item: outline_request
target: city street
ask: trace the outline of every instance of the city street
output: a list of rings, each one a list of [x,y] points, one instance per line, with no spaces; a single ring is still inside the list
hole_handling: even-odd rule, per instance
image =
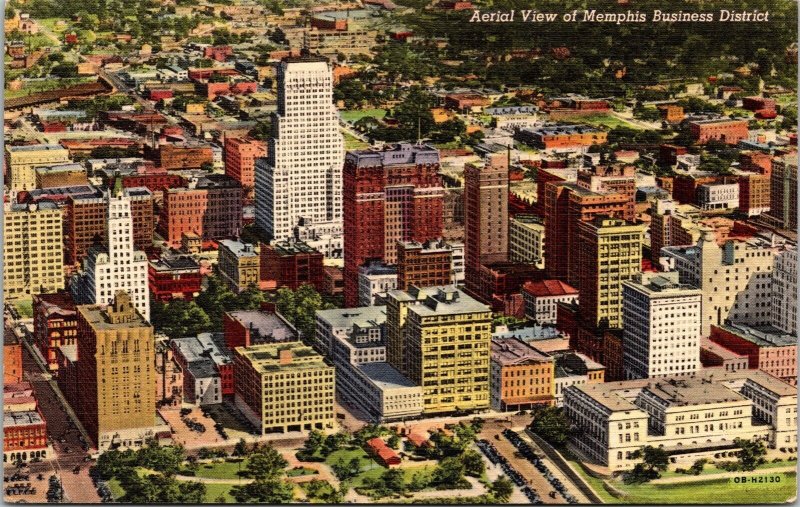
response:
[[[47,423],[48,434],[56,454],[56,459],[30,464],[26,469],[33,480],[40,472],[44,477],[40,484],[33,484],[37,489],[37,496],[44,500],[49,477],[54,474],[58,475],[62,480],[65,492],[65,501],[73,503],[96,503],[101,501],[88,473],[93,461],[84,461],[88,454],[84,449],[80,434],[62,406],[52,388],[50,383],[42,374],[40,367],[25,347],[23,347],[23,365],[25,373],[25,380],[32,384],[41,411]],[[6,501],[18,501],[23,498],[26,502],[38,501],[29,496],[4,497]],[[3,467],[5,475],[11,475],[16,469],[13,465],[7,464]],[[79,468],[79,473],[74,473],[75,468]]]

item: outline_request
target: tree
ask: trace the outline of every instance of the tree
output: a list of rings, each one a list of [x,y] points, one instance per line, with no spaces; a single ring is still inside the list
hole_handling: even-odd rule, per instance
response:
[[[325,303],[320,295],[313,286],[304,284],[295,291],[285,288],[278,289],[275,299],[276,306],[278,310],[301,334],[302,338],[309,340],[314,336],[316,323],[315,318],[315,313],[319,310],[332,308],[332,305]]]
[[[495,499],[500,503],[504,503],[508,502],[514,490],[512,481],[502,474],[496,480],[491,483],[490,490]]]
[[[449,489],[456,487],[464,482],[464,477],[465,469],[464,464],[458,457],[447,457],[440,462],[434,471],[432,479],[432,483],[436,485],[437,489]]]
[[[625,482],[630,484],[643,483],[661,477],[660,472],[666,470],[669,462],[669,456],[663,448],[655,447],[647,445],[631,454],[634,459],[642,459],[642,462],[635,465],[634,469],[625,476]]]
[[[404,479],[405,475],[403,471],[399,469],[388,469],[381,474],[381,479],[386,489],[392,492],[402,494],[406,488]]]
[[[740,449],[737,454],[739,464],[741,469],[747,471],[755,470],[757,467],[765,462],[766,449],[763,441],[760,440],[754,441],[738,438],[733,441]]]
[[[479,452],[469,449],[464,451],[460,458],[464,466],[466,474],[475,477],[481,477],[485,470],[485,463]]]
[[[171,338],[178,338],[196,335],[213,329],[212,322],[207,313],[194,301],[188,302],[182,299],[176,299],[165,304],[157,301],[153,301],[151,312],[151,320],[155,328]]]
[[[399,436],[395,434],[393,434],[388,438],[387,442],[388,446],[394,449],[398,449],[399,448],[400,440]]]
[[[247,445],[244,439],[240,437],[240,439],[235,446],[233,450],[233,456],[245,456],[248,454],[248,450]]]
[[[291,483],[272,478],[274,479],[258,480],[246,485],[238,486],[234,486],[231,490],[231,494],[238,503],[246,503],[280,504],[292,502],[293,497],[293,488]]]
[[[310,431],[308,436],[304,444],[304,448],[305,452],[309,455],[313,455],[319,450],[323,443],[325,439],[324,435],[319,431],[314,429]]]
[[[285,458],[275,449],[270,445],[266,445],[261,447],[250,456],[248,462],[245,472],[247,476],[257,480],[262,480],[273,479],[279,475],[288,464]]]
[[[533,419],[530,425],[530,429],[552,445],[557,446],[561,446],[565,444],[569,435],[570,425],[570,420],[563,414],[563,409],[559,407],[547,406],[535,410],[533,414]]]
[[[61,503],[63,500],[63,488],[60,480],[56,475],[52,475],[49,479],[49,487],[46,496],[48,503]]]
[[[700,459],[696,460],[690,468],[690,472],[694,475],[700,475],[702,472],[706,463],[709,461],[704,458]]]

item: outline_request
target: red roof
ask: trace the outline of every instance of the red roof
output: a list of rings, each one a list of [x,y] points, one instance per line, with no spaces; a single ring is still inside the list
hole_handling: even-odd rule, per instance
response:
[[[406,437],[411,443],[417,447],[420,447],[426,444],[429,441],[425,437],[417,433],[411,433]]]
[[[524,291],[536,297],[557,296],[574,295],[578,295],[578,290],[559,280],[551,279],[550,280],[530,281],[525,283],[523,287]]]
[[[400,457],[390,448],[386,444],[381,438],[375,437],[366,442],[369,448],[386,464],[400,464]]]

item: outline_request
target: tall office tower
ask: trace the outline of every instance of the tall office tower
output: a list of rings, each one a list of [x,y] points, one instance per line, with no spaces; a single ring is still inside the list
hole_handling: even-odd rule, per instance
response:
[[[131,197],[122,193],[121,188],[115,188],[106,194],[106,244],[102,246],[93,246],[85,260],[82,281],[74,285],[76,301],[89,304],[109,305],[119,291],[127,292],[138,312],[149,322],[150,316],[148,273],[148,261],[144,252],[135,249],[132,228]]]
[[[767,214],[775,224],[784,229],[795,231],[797,227],[797,154],[792,154],[773,160],[770,187],[770,210]]]
[[[635,225],[620,219],[599,216],[588,222],[580,222],[577,240],[579,246],[578,269],[580,284],[580,305],[583,322],[588,325],[604,328],[621,328],[622,296],[622,282],[633,277],[641,271],[642,247],[645,225]]]
[[[544,211],[546,241],[544,246],[545,266],[548,278],[562,280],[579,289],[578,260],[578,253],[581,249],[581,244],[576,242],[580,223],[590,221],[599,216],[610,216],[630,221],[634,219],[633,196],[625,192],[597,193],[612,188],[601,185],[588,185],[596,191],[578,183],[553,181],[546,183]]]
[[[663,375],[683,375],[690,374],[700,369],[700,340],[702,293],[698,288],[679,284],[678,272],[643,273],[623,282],[622,296],[623,352],[624,372],[628,379],[645,378]]]
[[[680,274],[680,281],[697,287],[703,291],[703,310],[702,336],[709,336],[713,325],[724,325],[726,321],[754,326],[762,326],[771,324],[772,273],[775,256],[786,250],[785,242],[775,234],[765,237],[757,236],[745,239],[728,239],[720,246],[714,230],[710,228],[702,228],[700,239],[696,245],[668,247],[662,249],[661,267],[665,270],[677,270]]]
[[[156,415],[156,384],[153,328],[137,310],[125,291],[115,291],[113,299],[107,308],[100,305],[81,305],[77,307],[78,321],[78,358],[74,374],[81,393],[72,402],[75,410],[92,439],[102,452],[115,445],[134,448],[142,445],[150,438],[155,437]]]
[[[386,318],[387,340],[387,361],[417,385],[422,385],[423,413],[428,414],[490,408],[489,377],[490,373],[491,309],[452,286],[423,288],[411,287],[408,291],[392,290],[387,295]]]
[[[339,114],[333,102],[333,71],[325,58],[303,56],[285,59],[279,66],[277,72],[277,111],[273,118],[273,136],[269,139],[267,156],[256,160],[255,177],[256,223],[270,239],[285,240],[298,234],[297,229],[322,229],[330,232],[332,224],[340,234],[342,217],[342,167],[344,154],[343,137],[339,130]]]
[[[422,242],[438,238],[442,235],[443,205],[444,191],[439,173],[439,151],[429,146],[402,143],[379,150],[363,150],[347,152],[344,165],[344,281],[345,303],[348,307],[358,306],[358,268],[369,260],[381,260],[388,264],[393,264],[397,261],[398,241],[411,241]]]
[[[506,261],[508,257],[508,159],[506,154],[494,154],[484,165],[467,164],[464,169],[465,259],[465,285],[470,292],[477,293],[480,285],[479,278],[481,265]]]
[[[786,333],[793,335],[797,333],[797,247],[795,246],[775,256],[771,284],[772,294],[771,317],[772,325]]]
[[[3,218],[5,243],[3,250],[3,270],[4,274],[3,295],[6,301],[35,294],[55,292],[64,288],[63,258],[62,211],[52,202],[42,202],[38,204],[6,204]]]

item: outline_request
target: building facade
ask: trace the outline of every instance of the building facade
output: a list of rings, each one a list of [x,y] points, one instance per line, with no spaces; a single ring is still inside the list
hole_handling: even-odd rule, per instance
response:
[[[330,429],[335,424],[334,410],[335,368],[327,364],[322,357],[312,349],[299,342],[287,342],[280,344],[262,344],[245,348],[241,347],[234,348],[234,380],[235,404],[250,421],[260,429],[261,434],[299,432]]]
[[[644,378],[668,375],[689,375],[700,368],[700,337],[702,293],[698,289],[680,284],[678,272],[642,273],[622,283],[622,299],[623,366],[627,379]]]
[[[313,57],[300,57],[285,59],[278,67],[277,80],[278,97],[277,111],[273,119],[274,137],[270,138],[266,158],[257,159],[255,173],[256,223],[270,239],[284,240],[291,236],[297,226],[314,228],[331,224],[341,228],[342,214],[342,167],[344,152],[342,135],[339,130],[339,114],[333,103],[333,81],[332,72],[327,60]]]
[[[771,324],[776,328],[789,334],[797,334],[797,247],[794,246],[775,256],[772,275],[772,299],[770,308],[771,312]]]
[[[538,405],[554,405],[555,358],[542,353],[523,341],[515,338],[509,339],[493,339],[491,346],[491,404],[493,409],[501,411],[510,411],[529,410]]]
[[[260,279],[260,257],[253,244],[230,240],[223,240],[219,242],[217,268],[222,280],[227,284],[231,291],[238,293],[251,288],[258,288]]]
[[[62,210],[50,202],[42,202],[38,204],[5,204],[3,226],[4,235],[3,262],[4,273],[3,294],[5,301],[26,297],[33,294],[56,292],[64,288],[63,235]]]
[[[545,233],[544,220],[540,217],[536,215],[532,215],[518,214],[510,219],[509,226],[509,260],[516,262],[531,263],[540,269],[544,269],[545,265],[544,254]]]
[[[15,191],[30,190],[36,188],[36,168],[41,167],[67,163],[71,162],[68,150],[58,144],[34,144],[36,145],[12,146],[6,147],[6,179],[9,183],[9,187]]]
[[[525,316],[529,319],[535,320],[539,324],[555,324],[557,320],[557,303],[577,303],[580,295],[576,289],[559,280],[540,280],[526,282],[522,287],[521,291],[525,306]]]

